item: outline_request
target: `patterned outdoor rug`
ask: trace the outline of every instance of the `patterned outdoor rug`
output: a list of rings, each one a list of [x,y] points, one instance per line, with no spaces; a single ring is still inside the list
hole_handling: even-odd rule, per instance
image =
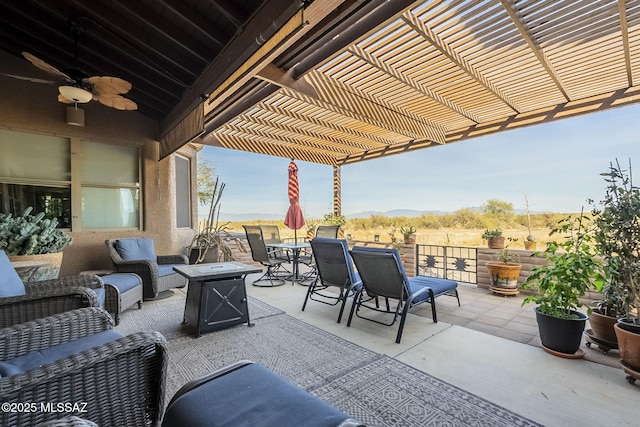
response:
[[[121,314],[121,322],[116,328],[120,333],[127,334],[138,331],[159,331],[167,340],[193,334],[193,327],[182,324],[184,312],[186,295],[186,289],[173,289],[174,295],[170,298],[154,301],[144,301],[141,311],[135,306]],[[252,297],[248,297],[250,317],[252,321],[262,317],[266,317],[283,313],[284,312]]]
[[[290,316],[255,299],[250,299],[250,313],[255,325],[251,327],[244,324],[193,338],[191,329],[186,327],[177,331],[174,325],[167,329],[174,335],[168,341],[170,359],[167,381],[167,402],[187,382],[242,359],[248,359],[261,364],[369,426],[479,426],[522,427],[540,425],[503,408],[386,356],[368,350]],[[154,321],[141,323],[144,327],[165,325],[164,315],[182,321],[182,312],[169,304],[159,302],[143,306],[143,312],[152,307],[146,315]],[[119,331],[136,331],[135,322],[144,316],[123,316]],[[140,310],[131,310],[125,314],[135,313]],[[179,301],[170,302],[179,305]]]

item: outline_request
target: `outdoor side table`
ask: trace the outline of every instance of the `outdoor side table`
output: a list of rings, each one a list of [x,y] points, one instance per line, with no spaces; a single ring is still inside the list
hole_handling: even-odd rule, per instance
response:
[[[175,266],[174,270],[189,280],[183,322],[194,327],[196,339],[203,333],[219,330],[246,322],[248,326],[252,326],[250,319],[245,284],[245,275],[252,273],[258,273],[263,271],[259,268],[237,262],[224,262],[218,263]]]

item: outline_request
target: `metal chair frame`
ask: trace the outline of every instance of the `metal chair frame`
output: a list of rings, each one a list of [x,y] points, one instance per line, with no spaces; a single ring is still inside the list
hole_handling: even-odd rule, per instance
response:
[[[286,260],[270,256],[264,240],[261,226],[243,225],[252,256],[253,260],[259,263],[267,268],[266,272],[259,278],[253,282],[253,286],[264,287],[272,287],[284,285],[286,275],[292,274],[281,265],[286,262]],[[270,285],[257,284],[268,280]]]
[[[361,286],[361,281],[354,271],[347,243],[343,240],[324,238],[315,238],[310,241],[317,274],[307,291],[302,308],[303,312],[309,299],[325,304],[334,306],[342,302],[336,323],[340,323],[348,297],[354,295]],[[322,292],[331,287],[338,287],[340,291],[338,297],[334,293]]]
[[[399,253],[396,249],[380,248],[354,247],[351,251],[351,255],[362,280],[362,289],[356,293],[351,309],[347,326],[351,325],[354,314],[360,318],[387,326],[392,326],[400,316],[400,322],[396,338],[396,343],[400,343],[407,316],[409,309],[424,302],[429,302],[431,306],[433,322],[437,324],[437,316],[435,302],[436,297],[444,294],[455,296],[460,306],[460,302],[456,283],[454,287],[436,295],[430,286],[421,286],[412,291],[410,284],[411,279],[407,278]],[[392,314],[392,320],[387,322],[361,315],[359,309],[364,308],[377,312]],[[393,311],[390,305],[390,298],[399,301]],[[379,298],[385,298],[385,308],[380,308]]]

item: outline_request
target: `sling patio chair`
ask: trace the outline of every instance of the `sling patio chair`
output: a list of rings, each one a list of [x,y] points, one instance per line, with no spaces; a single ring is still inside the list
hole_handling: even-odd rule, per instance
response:
[[[268,268],[265,273],[252,284],[255,286],[279,286],[285,284],[285,278],[292,274],[281,265],[288,261],[270,255],[264,240],[260,226],[243,225],[252,255],[252,259]],[[256,284],[265,281],[269,281],[269,285]]]
[[[351,254],[362,282],[362,289],[356,293],[349,317],[347,327],[351,325],[354,314],[358,317],[388,326],[393,325],[399,316],[400,322],[396,339],[396,343],[400,343],[408,311],[411,307],[428,301],[431,305],[433,322],[437,324],[435,298],[441,295],[448,295],[455,296],[460,304],[456,281],[420,276],[408,278],[397,249],[387,248],[356,247],[351,250]],[[393,314],[391,321],[387,323],[379,318],[365,317],[359,313],[362,308],[382,313]],[[396,309],[391,310],[389,299],[397,300]],[[385,308],[380,307],[379,297],[385,299]]]
[[[313,255],[313,251],[306,251],[300,254],[299,261],[309,267],[309,271],[302,276],[304,281],[313,279],[317,276],[317,272],[315,259]],[[337,239],[338,235],[339,225],[321,225],[316,228],[315,235],[316,238],[324,238]]]
[[[361,289],[362,285],[359,275],[354,270],[348,246],[345,240],[316,237],[310,241],[317,274],[313,281],[308,288],[302,308],[304,312],[308,299],[330,305],[341,303],[337,321],[340,324],[348,296],[353,295]],[[327,290],[331,287],[336,287],[340,290],[338,294]]]
[[[331,238],[335,239],[338,238],[338,234],[340,226],[338,225],[321,225],[316,228],[315,237],[324,238]]]
[[[260,225],[260,230],[261,228],[263,238],[266,245],[273,243],[282,243],[283,241],[280,236],[279,229],[278,225]],[[286,250],[278,249],[271,249],[268,251],[270,256],[290,262],[290,256]]]

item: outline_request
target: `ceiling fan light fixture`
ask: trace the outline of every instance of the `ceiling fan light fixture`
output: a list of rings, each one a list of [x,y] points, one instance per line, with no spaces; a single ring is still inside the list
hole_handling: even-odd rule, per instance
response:
[[[93,94],[90,92],[80,87],[64,85],[58,87],[60,95],[69,100],[73,101],[77,103],[87,103],[93,99]]]

